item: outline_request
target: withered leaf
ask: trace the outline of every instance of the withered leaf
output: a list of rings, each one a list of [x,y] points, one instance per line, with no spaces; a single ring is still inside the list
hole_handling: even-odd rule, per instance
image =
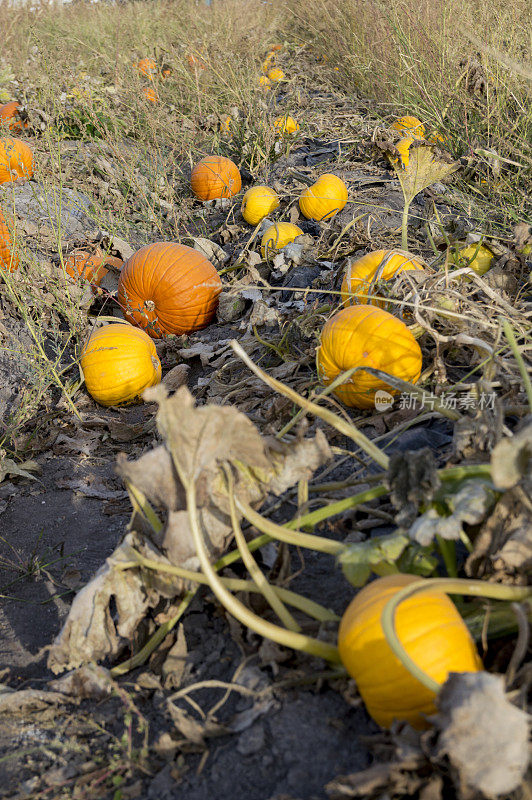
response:
[[[528,742],[529,722],[526,714],[511,704],[505,697],[503,677],[483,672],[473,673],[452,673],[439,693],[437,701],[439,713],[431,719],[439,733],[436,750],[440,758],[444,756],[448,758],[457,776],[457,782],[462,789],[476,790],[489,799],[510,793],[519,787],[529,764],[530,754]]]
[[[532,476],[532,422],[512,437],[501,439],[492,451],[491,460],[491,475],[496,486],[501,489],[507,489],[517,484],[524,475]]]

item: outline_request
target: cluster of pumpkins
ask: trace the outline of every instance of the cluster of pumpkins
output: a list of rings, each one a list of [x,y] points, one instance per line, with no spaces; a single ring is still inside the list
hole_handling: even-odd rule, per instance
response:
[[[125,262],[120,272],[117,299],[128,325],[114,323],[95,330],[82,352],[81,363],[88,392],[102,405],[112,405],[132,401],[145,389],[161,380],[161,367],[152,341],[170,334],[188,334],[207,326],[214,318],[222,285],[215,267],[199,252],[187,246],[170,242],[158,242],[142,248]],[[360,367],[349,382],[334,391],[347,406],[367,408],[373,406],[375,391],[387,385],[362,369],[367,365],[414,382],[420,377],[422,360],[419,345],[404,323],[384,309],[384,298],[369,296],[375,277],[386,280],[405,270],[423,269],[422,263],[408,253],[379,250],[364,256],[347,270],[342,287],[342,308],[325,324],[318,351],[318,371],[323,382],[328,385],[344,370]],[[229,158],[209,155],[196,164],[191,174],[191,190],[199,201],[235,197],[241,190],[241,177],[237,166]],[[314,184],[303,191],[299,199],[300,212],[309,219],[320,221],[329,219],[345,207],[348,199],[347,187],[337,175],[323,174]],[[245,192],[241,205],[242,217],[251,225],[257,226],[280,205],[280,197],[268,186],[254,186]],[[299,226],[279,221],[268,226],[261,239],[261,253],[266,259],[303,233]],[[83,276],[97,284],[100,275],[93,269]],[[76,270],[86,269],[91,265],[81,261]]]

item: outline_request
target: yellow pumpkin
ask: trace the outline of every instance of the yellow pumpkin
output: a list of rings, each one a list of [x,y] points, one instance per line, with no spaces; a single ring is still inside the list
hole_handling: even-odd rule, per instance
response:
[[[250,188],[246,191],[243,197],[241,211],[243,217],[245,221],[252,225],[256,225],[278,207],[280,203],[277,193],[272,189],[267,186],[261,185]]]
[[[334,174],[325,173],[319,177],[315,183],[303,191],[299,199],[299,206],[302,213],[305,217],[318,221],[328,220],[345,207],[348,199],[348,192],[345,183]]]
[[[259,80],[259,85],[264,88],[263,89],[267,91],[271,89],[271,84],[272,84],[271,80],[265,75],[262,75]]]
[[[424,138],[425,128],[423,124],[420,120],[413,116],[406,115],[395,121],[391,126],[391,128],[400,132],[404,132],[415,138]]]
[[[300,127],[296,120],[292,117],[288,115],[277,117],[274,121],[274,126],[279,134],[291,134],[297,131]]]
[[[323,329],[317,353],[318,375],[324,384],[328,385],[342,372],[355,367],[370,367],[415,384],[420,377],[422,366],[422,356],[419,344],[403,322],[386,311],[370,305],[356,305],[342,309],[329,319]],[[361,370],[354,373],[350,379],[336,388],[333,392],[345,405],[362,409],[375,408],[375,393],[381,389],[393,395],[398,393],[386,383],[370,373]]]
[[[261,243],[261,252],[263,259],[268,255],[275,255],[275,252],[280,250],[289,243],[293,241],[299,236],[303,234],[302,229],[292,223],[284,222],[280,222],[272,225],[267,229],[262,238]]]
[[[228,115],[222,119],[220,123],[220,132],[227,134],[232,135],[232,125],[233,121],[231,116]]]
[[[270,81],[274,82],[279,82],[283,80],[285,76],[282,70],[278,67],[274,67],[268,71],[267,76]]]
[[[104,406],[111,406],[131,402],[137,399],[146,388],[158,384],[161,379],[161,366],[153,341],[145,331],[127,324],[112,323],[94,331],[82,351],[80,361],[87,390],[98,403]]]
[[[465,261],[464,266],[466,265],[470,267],[477,275],[482,276],[491,268],[494,260],[494,254],[484,245],[471,244],[459,251],[459,256]]]
[[[342,301],[344,306],[354,303],[369,304],[384,308],[388,307],[385,301],[380,295],[373,295],[374,284],[379,281],[387,281],[393,278],[401,272],[413,270],[419,270],[423,271],[424,267],[412,254],[398,250],[387,250],[381,249],[366,254],[352,263],[348,264],[341,288]]]
[[[414,141],[414,139],[409,137],[405,137],[394,144],[397,150],[398,150],[400,159],[403,167],[408,167],[410,154],[409,153],[410,148]],[[390,160],[393,164],[399,160],[397,156],[389,155]]]
[[[276,52],[270,51],[266,56],[264,61],[262,65],[262,70],[264,74],[267,74],[269,70],[273,68],[273,64],[275,63],[276,56]]]
[[[389,728],[394,720],[404,721],[419,729],[429,727],[423,715],[436,714],[435,695],[407,670],[388,645],[381,624],[381,616],[386,603],[404,586],[421,580],[418,575],[396,574],[377,579],[362,589],[351,602],[343,615],[338,632],[338,646],[341,659],[348,672],[355,680],[360,694],[370,715],[382,727]],[[451,672],[476,672],[483,668],[471,635],[453,603],[446,594],[430,588],[400,603],[396,613],[395,626],[399,640],[415,663],[435,681],[442,684]]]

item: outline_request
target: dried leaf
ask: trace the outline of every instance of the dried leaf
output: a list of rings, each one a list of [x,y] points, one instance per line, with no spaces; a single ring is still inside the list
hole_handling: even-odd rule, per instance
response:
[[[19,690],[17,691],[0,684],[0,713],[17,714],[24,714],[41,710],[53,705],[58,705],[74,701],[72,699],[63,694],[57,692],[32,689]]]
[[[409,537],[423,546],[428,546],[437,535],[448,540],[459,540],[463,531],[463,523],[472,525],[481,522],[495,503],[496,495],[490,483],[480,480],[468,480],[463,487],[453,494],[446,496],[445,501],[447,506],[451,513],[445,516],[439,514],[437,509],[431,508],[417,519],[412,525],[408,533]]]
[[[103,667],[93,664],[87,664],[80,668],[72,671],[68,673],[61,678],[49,682],[49,687],[53,690],[63,694],[82,699],[88,699],[101,700],[108,696],[112,693],[114,685],[113,681],[108,670]]]
[[[190,365],[186,364],[179,364],[174,367],[163,377],[162,382],[167,388],[168,390],[173,391],[186,384],[189,371],[190,371]]]
[[[231,462],[235,470],[235,495],[251,505],[260,505],[270,493],[280,494],[300,480],[308,480],[319,466],[327,461],[331,454],[324,434],[319,430],[314,439],[302,439],[290,445],[276,443],[272,448],[245,415],[230,406],[206,406],[195,408],[193,397],[185,386],[169,397],[163,384],[145,392],[146,398],[159,404],[155,422],[166,443],[146,453],[135,462],[129,462],[123,457],[118,460],[118,471],[133,490],[140,492],[157,512],[160,522],[158,526],[150,525],[140,513],[134,513],[128,534],[90,583],[76,596],[63,629],[51,647],[48,664],[54,672],[75,668],[86,662],[116,656],[125,639],[130,639],[148,609],[155,606],[159,598],[174,599],[189,587],[185,581],[167,574],[141,568],[120,570],[121,562],[135,563],[132,547],[151,560],[192,569],[199,568],[194,541],[190,529],[184,489],[176,469],[177,465],[184,480],[196,480],[198,513],[211,557],[219,558],[233,535],[222,463]],[[116,621],[109,605],[113,597],[116,604]]]
[[[413,142],[409,152],[409,160],[406,166],[398,159],[393,162],[406,201],[409,205],[416,195],[435,182],[440,182],[458,169],[460,165],[455,162],[449,163],[436,154],[434,148],[424,143]]]
[[[439,712],[431,721],[440,732],[436,749],[439,758],[447,757],[456,775],[456,780],[463,793],[466,789],[479,791],[488,799],[512,792],[520,786],[529,763],[530,753],[528,742],[529,732],[529,721],[526,714],[511,704],[505,697],[503,677],[484,672],[451,674],[439,693],[437,701]]]
[[[434,494],[440,486],[441,482],[438,476],[435,456],[429,448],[424,448],[418,451],[398,452],[391,456],[388,470],[387,481],[391,491],[390,498],[395,508],[399,509],[396,519],[397,524],[402,527],[407,527],[413,523],[417,515],[420,504],[430,503]]]
[[[532,422],[512,437],[501,439],[492,451],[491,460],[491,473],[495,486],[501,489],[507,489],[515,486],[524,475],[532,476]]]

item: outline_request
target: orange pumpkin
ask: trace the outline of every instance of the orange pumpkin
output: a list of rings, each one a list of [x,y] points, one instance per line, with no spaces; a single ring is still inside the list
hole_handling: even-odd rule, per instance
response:
[[[379,281],[387,281],[393,278],[401,272],[415,270],[423,270],[423,265],[413,256],[405,251],[383,249],[370,252],[348,265],[341,287],[341,295],[344,306],[353,303],[358,303],[375,305],[386,309],[386,301],[378,294],[374,295],[374,284]]]
[[[189,69],[193,71],[203,70],[207,68],[207,65],[203,59],[199,54],[189,53],[186,58]],[[199,52],[204,53],[203,49]]]
[[[136,65],[137,70],[143,75],[147,77],[152,81],[157,72],[157,65],[155,60],[149,57],[145,57],[139,61]]]
[[[12,241],[10,228],[1,210],[0,211],[0,267],[4,270],[11,272],[13,272],[17,270],[19,266],[19,260],[17,255],[12,250]]]
[[[159,103],[159,96],[155,89],[151,87],[144,87],[144,91],[143,93],[146,100],[153,103]]]
[[[161,379],[161,365],[152,339],[143,330],[121,323],[113,323],[95,330],[82,350],[80,361],[87,389],[93,398],[104,407],[134,402],[146,388],[158,384]]]
[[[5,182],[14,181],[20,178],[25,178],[30,179],[33,175],[33,153],[29,146],[17,138],[6,137],[0,139],[0,184]]]
[[[383,371],[392,376],[414,383],[419,379],[422,367],[422,355],[418,342],[403,322],[386,311],[370,305],[356,305],[341,310],[328,320],[323,329],[317,353],[318,374],[325,385],[331,384],[340,373],[355,367],[369,367]],[[370,373],[361,369],[334,390],[334,394],[348,406],[364,409],[375,408],[375,395],[378,390],[383,390],[393,395],[398,393],[386,383]]]
[[[379,578],[363,588],[354,598],[343,615],[338,632],[338,646],[342,663],[353,678],[370,714],[379,725],[389,728],[394,720],[406,721],[416,728],[428,727],[425,716],[436,713],[435,695],[407,670],[393,652],[385,637],[381,621],[383,609],[392,596],[409,584],[423,579],[404,573]],[[447,595],[434,589],[428,589],[405,600],[397,608],[395,626],[398,637],[408,654],[420,668],[438,683],[443,683],[451,672],[475,672],[482,669],[482,664],[471,636],[457,609]]]
[[[12,133],[19,133],[28,127],[28,122],[22,119],[19,112],[20,104],[16,101],[10,101],[0,107],[0,124],[5,124]]]
[[[214,266],[199,252],[187,246],[170,242],[159,242],[143,247],[125,262],[120,275],[118,289],[118,301],[128,321],[144,329],[154,338],[160,338],[170,334],[185,334],[204,328],[211,322],[218,305],[218,297],[222,289],[221,280]]]
[[[76,280],[81,279],[87,281],[94,287],[98,287],[101,281],[108,271],[105,265],[110,264],[120,269],[123,264],[122,260],[111,256],[106,256],[98,252],[91,254],[85,251],[79,250],[73,252],[70,256],[64,263],[66,273],[72,278]]]
[[[226,157],[212,155],[204,158],[194,167],[191,177],[191,187],[194,194],[199,200],[206,201],[221,198],[229,198],[237,194],[241,188],[241,178],[239,170],[235,163]]]

